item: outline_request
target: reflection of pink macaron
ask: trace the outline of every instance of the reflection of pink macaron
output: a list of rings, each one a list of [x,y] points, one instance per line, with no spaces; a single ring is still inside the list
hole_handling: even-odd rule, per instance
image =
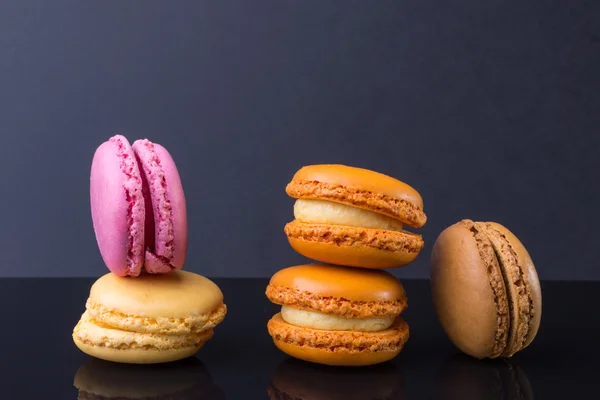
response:
[[[186,206],[183,190],[177,169],[172,158],[166,149],[147,140],[138,140],[131,146],[126,138],[116,134],[96,150],[92,164],[90,182],[90,197],[93,223],[99,248],[107,267],[115,274],[121,276],[137,276],[144,270],[149,273],[166,273],[182,267],[185,259],[187,247],[187,229]]]

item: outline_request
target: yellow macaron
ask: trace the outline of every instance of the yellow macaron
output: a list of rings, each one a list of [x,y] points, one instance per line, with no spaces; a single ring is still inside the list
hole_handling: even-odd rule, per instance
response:
[[[297,199],[294,208],[295,220],[285,226],[285,232],[291,245],[298,253],[318,261],[339,265],[368,268],[388,268],[406,265],[415,259],[424,245],[422,236],[402,229],[404,225],[419,228],[425,224],[426,220],[421,195],[410,186],[392,177],[369,170],[342,165],[313,165],[300,168],[286,188],[287,195]]]
[[[227,310],[223,300],[223,295],[218,286],[208,279],[193,273],[182,271],[176,271],[163,275],[145,275],[134,279],[119,277],[111,273],[105,275],[96,281],[92,287],[86,305],[86,309],[73,332],[73,339],[78,348],[90,355],[101,359],[118,362],[140,364],[167,362],[182,359],[195,354],[213,335],[213,328],[223,320]]]

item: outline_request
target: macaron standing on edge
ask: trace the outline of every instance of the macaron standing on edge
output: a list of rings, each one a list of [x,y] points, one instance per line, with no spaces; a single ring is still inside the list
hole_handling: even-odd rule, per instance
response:
[[[542,307],[541,288],[535,267],[528,252],[518,238],[504,226],[493,222],[474,222],[470,220],[463,220],[445,229],[436,240],[432,253],[431,264],[431,285],[433,301],[441,326],[455,346],[465,353],[476,358],[510,357],[527,347],[534,339],[540,326]]]
[[[299,253],[307,257],[321,262],[354,267],[373,268],[391,268],[408,264],[416,258],[425,243],[420,235],[403,230],[403,225],[418,228],[423,226],[426,222],[422,199],[418,192],[407,184],[386,175],[365,169],[346,166],[325,164],[306,166],[298,170],[286,188],[287,195],[297,199],[294,208],[295,220],[285,225],[285,232],[292,247]]]
[[[150,273],[166,273],[183,267],[187,249],[187,218],[185,198],[181,182],[175,163],[166,149],[145,139],[136,141],[132,147],[124,136],[116,135],[98,147],[93,158],[90,177],[90,197],[93,225],[99,249],[109,270],[119,276],[137,276],[143,271]]]

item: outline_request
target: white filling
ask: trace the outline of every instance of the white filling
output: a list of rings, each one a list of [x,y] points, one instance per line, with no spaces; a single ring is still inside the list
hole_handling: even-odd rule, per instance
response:
[[[401,231],[403,227],[402,223],[395,219],[375,212],[337,203],[321,200],[315,200],[299,199],[295,201],[294,210],[295,219],[303,223],[326,224],[341,225],[366,228],[397,231]]]
[[[341,330],[371,332],[375,332],[385,330],[392,326],[395,319],[394,317],[386,318],[353,319],[331,314],[325,314],[313,311],[302,310],[283,305],[281,311],[281,315],[283,320],[292,325],[314,329],[323,330],[332,330],[336,331]]]

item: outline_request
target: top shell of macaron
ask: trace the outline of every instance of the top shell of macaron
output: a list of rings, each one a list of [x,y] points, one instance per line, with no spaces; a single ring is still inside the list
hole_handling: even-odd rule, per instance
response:
[[[399,220],[409,226],[418,228],[423,226],[427,219],[423,209],[423,201],[419,193],[413,188],[407,184],[389,176],[370,170],[342,165],[330,164],[306,166],[298,170],[286,188],[287,195],[294,198],[326,200],[349,205],[383,214]]]
[[[273,303],[283,305],[325,313],[341,315],[351,318],[368,318],[398,316],[407,306],[407,298],[403,287],[399,280],[388,272],[329,265],[307,264],[282,269],[272,277],[266,291],[267,296]]]
[[[89,303],[99,305],[110,310],[116,310],[122,314],[151,317],[185,318],[185,317],[208,314],[213,311],[223,303],[223,294],[217,285],[207,278],[194,273],[183,271],[174,271],[170,274],[156,275],[141,275],[136,278],[123,278],[111,273],[104,275],[95,282],[90,290]]]

